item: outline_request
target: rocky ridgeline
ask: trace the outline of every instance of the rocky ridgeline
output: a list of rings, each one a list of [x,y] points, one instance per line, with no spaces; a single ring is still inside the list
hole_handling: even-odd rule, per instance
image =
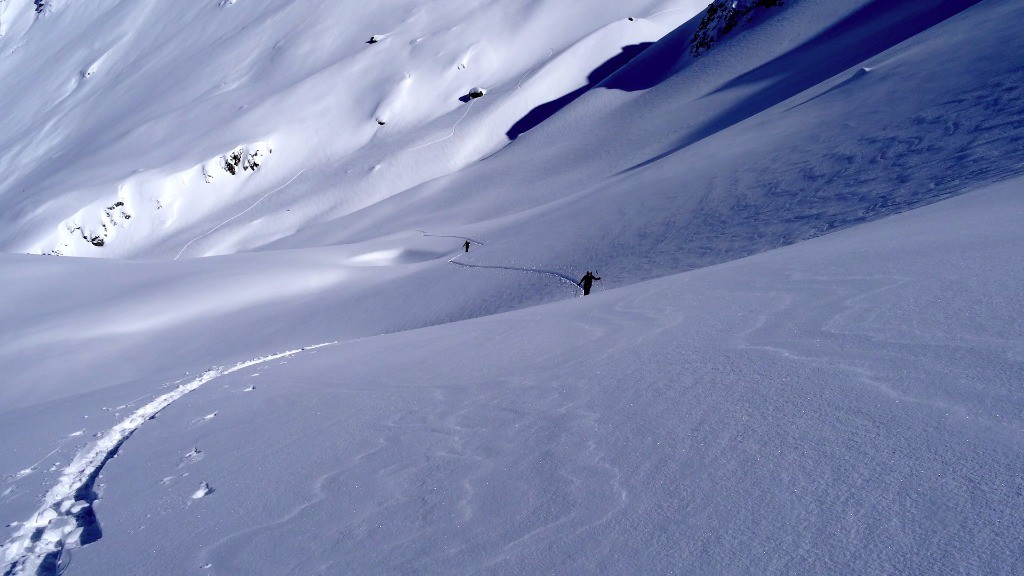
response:
[[[203,166],[203,175],[207,183],[213,182],[220,170],[234,177],[240,172],[258,170],[265,157],[273,151],[264,143],[258,143],[248,146],[241,146]]]
[[[187,200],[188,183],[200,174],[207,185],[219,179],[228,179],[257,171],[273,151],[266,142],[258,142],[236,148],[188,170],[168,178],[163,182],[179,182],[186,183],[185,189],[177,189],[168,194],[167,186],[124,182],[116,200],[109,203],[89,206],[62,222],[58,230],[58,239],[53,249],[45,253],[52,255],[82,255],[78,247],[89,249],[103,247],[111,242],[120,229],[126,229],[133,216],[143,216],[143,220],[167,219],[158,215],[165,206]]]
[[[707,8],[705,14],[692,38],[689,50],[692,56],[697,57],[711,49],[724,37],[737,28],[748,23],[765,10],[783,5],[783,0],[714,0]]]
[[[123,200],[118,200],[102,210],[99,221],[100,230],[92,228],[87,229],[77,222],[77,219],[71,219],[62,223],[67,233],[64,240],[48,254],[54,255],[64,255],[64,251],[69,248],[68,239],[78,238],[96,247],[103,247],[113,234],[114,227],[125,225],[132,216]]]

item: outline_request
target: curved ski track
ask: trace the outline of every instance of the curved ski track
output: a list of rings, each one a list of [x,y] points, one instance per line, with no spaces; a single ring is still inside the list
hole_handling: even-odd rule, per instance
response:
[[[68,562],[61,560],[71,549],[91,543],[99,538],[99,528],[92,505],[97,498],[93,486],[103,467],[138,428],[181,397],[214,379],[255,365],[299,354],[305,351],[339,344],[335,342],[323,343],[256,358],[239,363],[229,368],[214,368],[158,397],[141,407],[119,423],[98,436],[96,441],[82,449],[64,469],[57,483],[47,491],[38,510],[0,549],[0,568],[4,569],[3,576],[55,576],[61,573]]]

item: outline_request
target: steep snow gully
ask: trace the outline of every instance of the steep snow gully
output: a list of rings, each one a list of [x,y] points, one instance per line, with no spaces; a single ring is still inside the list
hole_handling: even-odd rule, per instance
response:
[[[140,427],[178,399],[219,377],[256,365],[293,356],[306,351],[339,344],[337,342],[327,342],[255,358],[241,362],[230,368],[211,368],[194,379],[147,403],[116,425],[98,436],[97,440],[79,452],[62,472],[57,483],[48,490],[39,509],[1,548],[5,576],[39,575],[52,576],[62,573],[70,561],[70,550],[97,541],[103,535],[92,506],[97,498],[94,488],[95,482],[106,463],[115,456],[121,447]],[[206,494],[212,491],[206,486]]]

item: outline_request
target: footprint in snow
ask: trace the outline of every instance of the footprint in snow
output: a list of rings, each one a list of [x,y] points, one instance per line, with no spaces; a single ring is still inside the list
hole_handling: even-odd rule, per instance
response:
[[[193,450],[183,456],[179,462],[178,466],[179,468],[188,465],[192,464],[197,462],[203,458],[203,452],[196,447],[194,447]]]
[[[206,481],[201,482],[200,486],[191,496],[192,499],[201,499],[215,491]]]
[[[211,413],[196,419],[192,420],[189,425],[191,427],[200,425],[205,423],[213,419],[217,416],[219,411],[215,411]]]
[[[187,478],[190,474],[189,472],[185,472],[178,476],[169,476],[164,478],[160,483],[162,485],[169,485],[179,478]]]
[[[24,469],[13,475],[11,479],[12,481],[16,481],[21,479],[27,476],[35,471],[35,467],[31,467]]]

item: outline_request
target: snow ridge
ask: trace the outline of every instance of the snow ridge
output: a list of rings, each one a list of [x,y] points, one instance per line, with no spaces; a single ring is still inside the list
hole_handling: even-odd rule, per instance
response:
[[[308,350],[335,345],[339,342],[327,342],[260,357],[241,362],[230,368],[215,368],[207,370],[194,379],[151,401],[99,436],[96,441],[79,452],[62,473],[57,483],[47,492],[39,509],[0,549],[4,576],[55,575],[62,572],[61,563],[64,552],[99,540],[101,533],[92,505],[99,498],[92,488],[103,467],[138,428],[178,399],[214,379],[258,364],[292,356]]]

